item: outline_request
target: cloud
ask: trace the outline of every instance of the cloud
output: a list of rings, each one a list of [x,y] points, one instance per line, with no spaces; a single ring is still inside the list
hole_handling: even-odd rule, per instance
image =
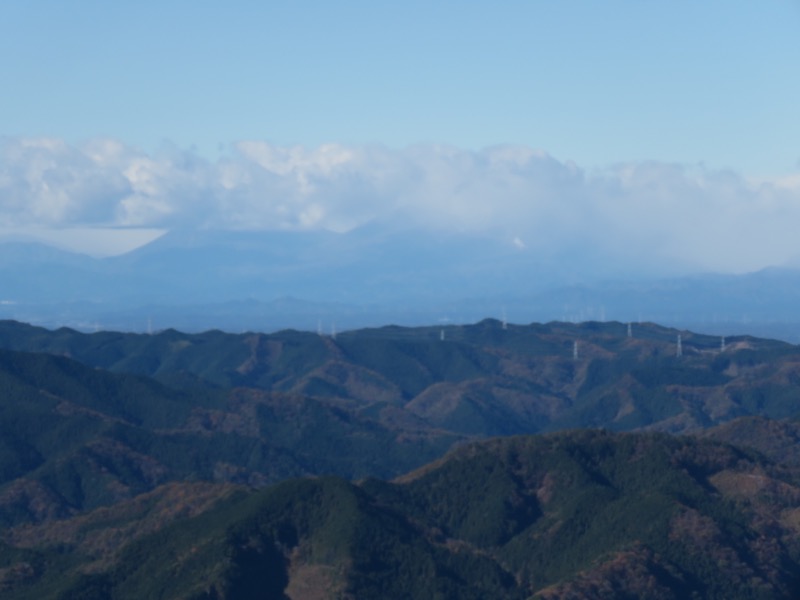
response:
[[[58,226],[64,224],[104,221],[113,221],[114,204],[129,192],[128,182],[117,170],[99,163],[84,152],[68,145],[61,140],[37,138],[33,139],[4,139],[0,144],[0,226],[33,225]]]
[[[751,181],[732,171],[646,161],[589,170],[525,146],[500,146],[474,151],[439,145],[419,145],[403,149],[329,144],[313,148],[274,145],[259,140],[235,143],[228,154],[214,162],[175,147],[148,154],[117,140],[97,139],[75,146],[58,139],[0,138],[0,228],[117,228],[326,229],[344,232],[374,220],[397,221],[432,230],[469,232],[500,236],[522,252],[556,253],[566,247],[594,248],[623,259],[666,260],[708,270],[744,271],[784,262],[799,255],[792,226],[800,220],[800,180],[796,174],[772,181]]]

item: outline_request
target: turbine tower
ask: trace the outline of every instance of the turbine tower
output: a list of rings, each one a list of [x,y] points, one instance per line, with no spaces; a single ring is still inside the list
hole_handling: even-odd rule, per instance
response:
[[[677,341],[676,356],[681,358],[682,354],[682,341],[681,334],[677,334]]]

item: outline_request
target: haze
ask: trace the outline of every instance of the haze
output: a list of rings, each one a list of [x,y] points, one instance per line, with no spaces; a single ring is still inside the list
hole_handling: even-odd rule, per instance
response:
[[[800,82],[794,75],[800,56],[800,6],[795,2],[501,2],[497,3],[407,2],[389,7],[365,2],[142,2],[131,4],[34,0],[0,8],[0,77],[5,90],[0,126],[0,242],[40,241],[94,256],[120,255],[173,231],[350,232],[366,227],[432,237],[457,235],[489,240],[517,252],[557,262],[578,274],[590,269],[589,255],[611,261],[616,278],[704,273],[746,274],[771,266],[795,266],[800,260],[794,225],[800,221]]]

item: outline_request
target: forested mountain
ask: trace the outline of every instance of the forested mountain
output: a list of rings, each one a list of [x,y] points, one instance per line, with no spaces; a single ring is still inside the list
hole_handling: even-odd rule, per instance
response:
[[[290,480],[259,491],[185,484],[157,490],[135,505],[133,501],[47,526],[20,526],[7,531],[0,558],[5,566],[0,581],[6,598],[388,598],[725,598],[791,598],[800,592],[800,531],[797,524],[800,474],[755,454],[722,443],[658,434],[619,434],[585,431],[496,439],[463,447],[441,460],[394,482],[368,479],[356,484],[332,477]],[[117,539],[97,533],[113,527]]]
[[[151,377],[177,389],[248,389],[313,398],[327,406],[333,405],[391,428],[442,429],[465,435],[509,435],[587,426],[626,430],[645,427],[682,433],[750,414],[784,419],[799,411],[795,386],[800,379],[800,350],[791,344],[742,336],[723,338],[645,324],[608,323],[507,325],[488,319],[475,325],[415,328],[388,327],[344,332],[334,337],[290,330],[267,335],[255,333],[227,334],[216,330],[194,335],[168,330],[152,335],[105,332],[86,334],[67,329],[52,331],[9,321],[0,322],[0,348],[67,356],[93,367]]]
[[[289,477],[331,472],[350,478],[372,475],[391,476],[441,455],[460,436],[445,432],[398,432],[344,408],[301,396],[242,389],[186,392],[169,388],[149,378],[101,371],[63,357],[0,350],[0,523],[36,522],[59,518],[135,496],[166,482],[178,480],[228,481],[260,486]]]
[[[336,337],[291,331],[272,334],[182,333],[171,329],[151,335],[43,329],[11,321],[0,322],[0,435],[0,591],[4,598],[363,598],[367,597],[518,598],[728,598],[791,597],[800,591],[800,492],[799,411],[800,351],[790,344],[748,337],[718,338],[646,324],[599,323],[510,325],[488,319],[475,325],[417,328],[388,327],[339,333]]]

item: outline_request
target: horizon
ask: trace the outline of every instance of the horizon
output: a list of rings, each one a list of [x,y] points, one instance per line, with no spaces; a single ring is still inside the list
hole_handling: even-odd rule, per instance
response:
[[[608,304],[676,319],[690,314],[707,321],[771,314],[758,304],[758,287],[719,287],[690,310],[680,295],[654,308],[652,290],[631,301],[613,282],[643,283],[706,274],[742,275],[742,282],[769,267],[796,269],[800,262],[795,226],[800,220],[800,81],[790,76],[800,59],[800,4],[785,0],[763,5],[617,0],[601,5],[570,0],[556,5],[505,0],[490,7],[449,1],[380,7],[354,0],[332,5],[314,1],[275,6],[241,0],[232,3],[142,2],[134,6],[38,0],[0,8],[0,75],[10,93],[0,119],[0,253],[5,248],[0,299],[45,304],[65,320],[80,302],[121,310],[131,305],[293,297],[364,305],[407,301],[406,312],[439,310],[458,301],[491,306],[553,292],[527,315],[597,314]],[[44,265],[41,255],[7,251],[12,241],[33,241],[107,261],[105,271],[74,259]],[[795,283],[787,281],[767,292],[777,314],[787,315]],[[192,254],[168,247],[181,232],[198,232]],[[557,296],[564,285],[595,287],[587,299]]]

